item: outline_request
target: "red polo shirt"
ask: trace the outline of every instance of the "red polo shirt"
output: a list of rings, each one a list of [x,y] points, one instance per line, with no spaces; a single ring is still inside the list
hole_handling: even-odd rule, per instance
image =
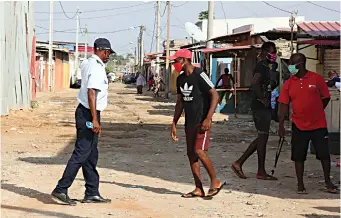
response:
[[[287,104],[292,103],[292,122],[296,125],[298,129],[305,131],[318,129],[321,128],[327,128],[327,124],[324,110],[323,106],[322,99],[329,98],[330,94],[327,86],[322,76],[309,70],[303,78],[299,78],[294,75],[289,78],[284,84],[282,88],[280,96],[278,100],[280,103]]]

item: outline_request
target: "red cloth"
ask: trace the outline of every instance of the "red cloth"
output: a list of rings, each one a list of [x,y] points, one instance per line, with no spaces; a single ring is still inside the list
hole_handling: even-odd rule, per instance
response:
[[[302,79],[295,76],[291,76],[284,84],[282,88],[280,96],[277,102],[284,104],[292,103],[292,122],[296,125],[298,129],[305,131],[313,130],[321,128],[327,128],[326,118],[323,106],[322,99],[329,98],[330,94],[327,86],[322,76],[314,72],[308,71],[306,75]]]
[[[222,88],[225,89],[230,89],[232,88],[230,82],[230,77],[228,75],[224,74],[223,76],[222,74]]]

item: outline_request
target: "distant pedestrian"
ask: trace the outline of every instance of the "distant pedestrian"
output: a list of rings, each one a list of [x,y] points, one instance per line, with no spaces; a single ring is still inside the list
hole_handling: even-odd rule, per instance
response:
[[[105,65],[109,60],[110,54],[114,52],[111,48],[110,42],[106,39],[100,38],[94,42],[94,53],[82,67],[82,84],[77,98],[80,104],[78,106],[75,113],[77,133],[77,138],[74,150],[71,157],[68,162],[62,177],[55,188],[52,193],[53,198],[60,202],[71,205],[76,205],[75,201],[69,198],[68,193],[68,189],[72,184],[80,168],[82,168],[85,182],[85,196],[82,202],[87,203],[102,203],[111,202],[111,200],[102,198],[99,192],[99,175],[96,169],[98,158],[98,150],[97,146],[98,142],[98,138],[102,131],[100,124],[100,113],[107,107],[108,85],[108,81],[105,70]],[[93,127],[89,128],[86,124],[88,121],[92,122]]]
[[[144,87],[146,83],[145,79],[141,73],[138,73],[138,76],[136,81],[137,89],[137,94],[143,94],[143,87]]]
[[[234,80],[233,76],[229,73],[229,69],[227,68],[224,69],[224,73],[225,74],[221,75],[216,84],[216,88],[228,89],[232,89],[234,84]]]
[[[174,141],[178,140],[176,133],[176,125],[184,109],[185,112],[185,126],[187,149],[187,153],[189,160],[196,187],[192,192],[182,195],[183,198],[204,197],[205,194],[200,176],[200,160],[208,173],[210,177],[211,183],[207,196],[211,197],[217,195],[226,183],[221,183],[217,178],[211,161],[206,153],[208,149],[210,137],[210,131],[212,124],[212,118],[218,103],[218,94],[214,87],[213,83],[209,79],[207,75],[199,68],[193,66],[191,62],[192,55],[190,50],[185,49],[179,49],[170,59],[175,61],[174,66],[177,72],[185,71],[177,77],[177,94],[178,94],[172,126],[171,132],[171,136]]]
[[[260,60],[257,64],[254,70],[252,82],[253,100],[252,98],[251,107],[253,114],[253,118],[258,134],[257,138],[252,142],[240,158],[232,164],[232,168],[238,177],[245,179],[247,179],[243,172],[242,167],[245,161],[257,150],[258,162],[258,170],[256,178],[260,180],[277,180],[277,178],[267,174],[265,169],[266,147],[268,140],[271,122],[271,108],[270,103],[272,90],[277,87],[279,81],[272,81],[272,78],[278,78],[272,76],[272,65],[276,62],[277,54],[276,45],[272,42],[264,42],[261,49]]]
[[[161,84],[165,85],[165,84],[162,79],[158,74],[155,74],[154,81],[154,95],[155,97],[159,97],[159,93],[161,86]]]
[[[149,76],[148,83],[148,91],[151,91],[152,87],[153,87],[154,79],[153,80],[154,76],[152,74]]]
[[[340,78],[338,74],[335,70],[328,72],[328,75],[329,79],[335,82],[340,82]]]
[[[310,140],[316,151],[316,158],[321,161],[325,180],[326,190],[331,193],[338,193],[338,188],[331,182],[330,173],[331,163],[328,142],[328,134],[326,118],[324,110],[327,106],[330,100],[330,94],[327,86],[322,76],[306,69],[306,56],[300,53],[296,53],[290,57],[289,66],[289,71],[293,74],[283,85],[279,99],[280,105],[280,112],[279,135],[284,138],[285,134],[284,121],[289,109],[289,104],[292,104],[292,126],[291,149],[291,158],[295,163],[295,167],[297,179],[297,194],[307,194],[303,181],[304,167],[305,163]]]

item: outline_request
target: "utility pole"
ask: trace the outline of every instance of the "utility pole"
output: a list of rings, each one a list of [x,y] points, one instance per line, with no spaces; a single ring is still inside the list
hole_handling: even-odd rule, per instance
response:
[[[208,1],[208,16],[207,33],[207,40],[209,40],[213,38],[213,34],[214,18],[214,1]],[[207,43],[206,47],[209,48],[213,48],[213,41],[207,41]]]
[[[143,73],[143,68],[144,52],[144,46],[143,33],[145,29],[144,30],[144,25],[141,25],[140,30],[140,73]]]
[[[156,59],[156,73],[159,74],[160,64],[159,65],[160,60],[159,56],[160,48],[160,1],[157,1],[157,25],[156,42],[156,50],[157,54]]]
[[[84,56],[85,60],[86,60],[88,56],[87,57],[88,43],[88,32],[87,25],[85,25],[85,47]]]
[[[137,62],[136,71],[139,71],[140,65],[140,34],[139,37],[137,39]]]
[[[293,40],[293,33],[294,35],[293,31],[295,24],[295,19],[297,12],[297,10],[295,13],[294,9],[291,13],[291,16],[289,20],[289,25],[291,28],[291,55],[292,55],[294,51]]]
[[[51,0],[50,3],[50,20],[49,37],[49,52],[48,69],[48,77],[49,91],[52,91],[52,71],[53,73],[52,66],[53,50],[53,1]]]
[[[136,73],[136,72],[137,67],[136,69],[137,62],[137,49],[135,45],[134,58],[134,73]]]
[[[76,42],[75,57],[75,68],[76,76],[78,76],[78,67],[79,69],[78,64],[79,64],[78,61],[79,56],[78,47],[79,26],[79,6],[77,9],[76,29]]]
[[[170,44],[170,20],[171,6],[170,1],[167,1],[167,32],[166,49],[166,64],[165,71],[167,80],[166,83],[166,95],[165,95],[167,99],[169,98],[169,94],[171,83],[171,69],[169,69],[169,62]]]

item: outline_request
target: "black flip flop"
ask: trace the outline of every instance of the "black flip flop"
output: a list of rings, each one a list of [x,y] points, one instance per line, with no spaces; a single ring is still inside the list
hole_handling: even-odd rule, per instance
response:
[[[233,164],[231,167],[234,172],[238,177],[242,179],[246,179],[246,177],[241,169],[238,170]]]
[[[185,198],[204,198],[205,196],[204,194],[203,196],[193,193],[195,192],[188,192],[190,193],[184,194],[180,197]]]
[[[276,181],[279,179],[275,177],[267,174],[265,177],[261,176],[257,176],[255,177],[259,180],[265,180]]]
[[[207,197],[211,197],[216,196],[227,183],[226,182],[226,181],[223,183],[222,184],[219,188],[213,188],[209,189],[209,191],[207,192],[214,192],[214,193],[210,195],[208,194]]]
[[[304,195],[308,194],[305,188],[301,190],[296,191],[298,192],[296,193],[300,195]]]

